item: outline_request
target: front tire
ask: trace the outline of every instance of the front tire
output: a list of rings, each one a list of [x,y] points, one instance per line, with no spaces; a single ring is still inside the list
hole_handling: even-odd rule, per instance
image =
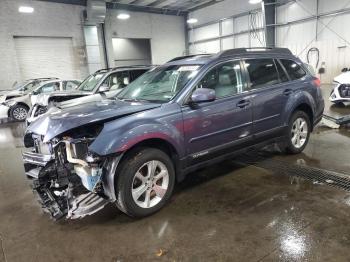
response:
[[[288,153],[295,154],[301,153],[305,148],[309,140],[310,135],[311,131],[311,125],[309,117],[304,111],[296,111],[292,116],[289,122],[287,133],[287,148],[286,148]]]
[[[152,148],[141,148],[128,155],[122,162],[116,173],[117,205],[120,210],[130,216],[135,217],[144,217],[153,214],[162,208],[168,201],[172,194],[175,182],[175,172],[173,164],[169,156],[160,150]]]
[[[16,105],[10,108],[10,112],[9,114],[11,118],[17,121],[23,121],[27,118],[29,109],[26,106],[19,104],[20,105]]]

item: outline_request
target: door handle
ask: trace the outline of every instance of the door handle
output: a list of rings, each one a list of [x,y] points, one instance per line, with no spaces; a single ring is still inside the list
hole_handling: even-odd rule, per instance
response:
[[[283,94],[286,96],[288,96],[293,93],[293,90],[291,89],[287,89],[283,91]]]
[[[250,105],[250,101],[248,100],[242,100],[237,103],[237,107],[242,108],[244,108]]]

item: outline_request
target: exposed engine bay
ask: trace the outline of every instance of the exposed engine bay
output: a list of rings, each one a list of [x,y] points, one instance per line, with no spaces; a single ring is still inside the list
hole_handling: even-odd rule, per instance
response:
[[[88,147],[94,139],[94,132],[80,130],[74,134],[79,134],[78,138],[73,138],[67,135],[54,139],[47,143],[43,143],[43,136],[32,134],[27,134],[25,138],[25,145],[32,150],[23,153],[23,157],[26,175],[32,184],[33,190],[38,196],[38,200],[44,210],[50,214],[56,220],[64,217],[74,219],[83,217],[95,213],[104,207],[110,201],[104,194],[101,178],[103,171],[107,164],[108,159],[102,159],[88,152]]]

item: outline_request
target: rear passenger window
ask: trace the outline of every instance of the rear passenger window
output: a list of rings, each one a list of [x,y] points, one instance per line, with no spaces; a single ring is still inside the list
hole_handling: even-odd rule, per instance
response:
[[[249,74],[251,86],[250,87],[251,89],[264,87],[264,86],[277,84],[280,83],[276,67],[273,60],[271,59],[250,59],[245,61],[245,65]]]
[[[275,62],[279,75],[280,79],[282,82],[286,82],[289,81],[288,77],[285,72],[280,63],[278,62],[280,61],[275,60]]]
[[[217,98],[219,98],[234,95],[242,92],[243,86],[241,72],[240,64],[237,60],[233,62],[229,62],[222,64],[218,65],[208,72],[198,84],[196,88],[205,88],[214,89]]]
[[[295,62],[291,60],[280,59],[281,62],[285,68],[291,79],[294,80],[299,79],[305,76],[306,74],[306,73],[302,68],[302,67]]]

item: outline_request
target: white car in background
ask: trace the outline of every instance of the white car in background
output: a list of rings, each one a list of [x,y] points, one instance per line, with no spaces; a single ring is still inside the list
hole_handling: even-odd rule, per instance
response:
[[[344,68],[341,74],[334,78],[333,82],[334,86],[329,98],[330,101],[336,104],[340,104],[346,102],[350,102],[350,72],[348,69]]]
[[[52,92],[58,91],[73,90],[80,84],[80,80],[64,80],[57,79],[43,82],[42,81],[39,85],[33,86],[30,88],[8,92],[7,94],[2,94],[0,105],[0,118],[11,118],[18,121],[24,121],[27,117],[28,113],[31,108],[36,102],[39,95],[44,94],[48,94]]]

